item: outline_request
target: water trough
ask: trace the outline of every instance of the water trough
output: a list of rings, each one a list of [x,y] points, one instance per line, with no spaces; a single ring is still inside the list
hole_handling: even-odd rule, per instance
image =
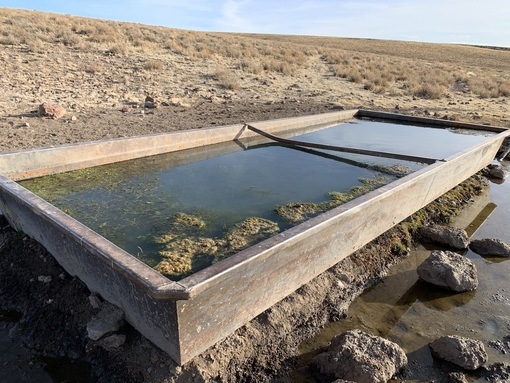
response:
[[[441,128],[454,128],[494,133],[475,144],[447,157],[432,161],[418,170],[355,199],[297,225],[219,262],[179,280],[171,280],[17,183],[25,179],[161,154],[180,151],[230,141],[243,141],[251,144],[268,140],[244,124],[137,137],[0,153],[0,209],[12,226],[33,237],[44,246],[70,274],[77,276],[94,292],[123,309],[129,322],[145,336],[166,352],[179,364],[184,364],[250,320],[393,226],[489,164],[510,132],[502,128],[360,110],[351,110],[312,116],[253,123],[248,125],[274,136],[289,137],[298,132],[312,131],[357,118],[368,118]],[[217,152],[206,154],[201,157],[216,156]]]

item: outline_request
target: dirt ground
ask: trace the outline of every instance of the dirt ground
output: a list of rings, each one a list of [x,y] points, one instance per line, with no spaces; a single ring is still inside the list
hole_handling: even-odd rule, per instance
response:
[[[0,81],[0,151],[7,151],[121,137],[322,113],[341,109],[364,108],[479,123],[510,126],[510,103],[508,97],[480,98],[461,87],[449,89],[442,98],[430,100],[399,93],[373,92],[359,84],[332,75],[330,66],[321,55],[311,56],[307,65],[289,74],[265,72],[250,74],[236,72],[239,84],[229,90],[210,75],[218,65],[232,67],[232,62],[222,58],[207,60],[190,60],[181,55],[160,56],[148,51],[147,56],[167,63],[163,70],[155,71],[140,69],[143,53],[120,58],[60,45],[44,45],[44,52],[33,50],[28,43],[12,44],[2,42],[0,46],[0,62],[4,69]],[[86,324],[99,311],[90,304],[90,293],[84,284],[64,271],[46,250],[35,241],[12,230],[4,219],[0,217],[0,309],[22,313],[9,334],[29,346],[35,358],[51,359],[55,365],[83,362],[87,365],[82,382],[242,382],[293,381],[287,374],[294,369],[309,367],[295,355],[297,345],[330,320],[341,318],[354,298],[383,276],[389,266],[406,254],[396,243],[410,244],[410,237],[393,229],[357,254],[348,258],[255,319],[182,368],[126,323],[121,329],[127,340],[119,349],[107,348],[87,338]],[[58,103],[66,109],[66,115],[58,119],[37,116],[37,107],[43,102]],[[469,201],[469,195],[479,190],[471,185],[459,199],[453,200],[450,211]],[[446,218],[437,204],[429,212],[431,221],[441,221]],[[143,108],[146,95],[154,97],[157,108]],[[434,62],[426,62],[419,58],[416,65],[435,66]],[[475,71],[493,70],[497,72],[502,68],[479,68]],[[470,62],[466,71],[477,65]],[[75,376],[59,381],[74,381]]]
[[[398,227],[389,231],[275,305],[183,367],[178,367],[169,357],[127,324],[122,325],[119,333],[126,336],[126,342],[118,348],[110,348],[100,341],[93,341],[87,337],[86,325],[99,310],[91,304],[91,293],[82,282],[66,273],[46,250],[34,240],[14,231],[5,220],[0,219],[0,306],[3,312],[13,310],[21,314],[8,336],[19,340],[30,348],[34,360],[44,360],[47,367],[66,366],[67,374],[60,371],[60,381],[101,382],[295,382],[292,372],[310,368],[307,360],[296,356],[297,346],[304,340],[310,337],[329,321],[343,318],[351,301],[364,290],[380,280],[385,274],[390,266],[406,255],[412,239],[408,231]],[[425,214],[418,215],[421,222],[444,222],[484,188],[481,177],[470,180],[453,191],[439,203],[435,202],[425,208]],[[86,366],[85,372],[78,370],[77,364]],[[318,381],[324,382],[318,375]]]

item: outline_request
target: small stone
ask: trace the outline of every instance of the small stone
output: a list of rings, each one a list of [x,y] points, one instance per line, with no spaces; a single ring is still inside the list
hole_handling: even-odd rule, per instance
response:
[[[104,338],[100,340],[100,346],[107,350],[117,349],[118,348],[124,344],[126,340],[126,336],[122,334],[113,334]]]
[[[145,103],[154,103],[155,101],[156,100],[152,97],[147,95],[145,99]]]
[[[489,176],[496,179],[505,180],[508,176],[508,171],[507,171],[500,166],[495,167],[489,169]]]
[[[76,121],[77,119],[77,118],[74,114],[71,118],[71,121]]]
[[[437,357],[455,364],[458,366],[467,370],[476,370],[487,363],[488,357],[482,342],[477,340],[458,336],[444,336],[429,344],[432,351]]]
[[[469,243],[469,238],[465,230],[459,228],[446,226],[434,225],[435,226],[423,227],[420,228],[420,234],[426,239],[430,241],[456,249],[466,249]]]
[[[90,295],[89,298],[89,302],[91,306],[95,309],[99,309],[101,307],[102,303],[98,296],[94,295]]]
[[[58,104],[42,103],[43,104],[39,105],[38,111],[38,115],[41,117],[50,117],[56,119],[60,118],[64,116],[66,112],[64,108]]]
[[[38,280],[39,282],[48,283],[52,281],[52,277],[50,276],[46,276],[40,275],[42,276],[38,276]]]
[[[483,368],[482,376],[484,377],[487,382],[496,383],[506,383],[510,382],[510,364],[506,363],[497,363]]]
[[[498,239],[480,239],[480,240],[472,240],[469,246],[472,251],[478,254],[483,256],[504,257],[510,257],[510,246],[504,242]]]
[[[89,338],[93,340],[97,340],[101,338],[105,335],[109,333],[118,331],[122,323],[124,316],[124,312],[118,307],[114,305],[104,302],[102,310],[87,324],[87,333]]]
[[[477,270],[475,264],[470,260],[456,253],[449,251],[441,251],[437,250],[432,252],[430,256],[417,268],[417,272],[420,279],[438,286],[446,288],[457,292],[461,292],[474,290],[478,287]]]
[[[465,375],[459,372],[453,372],[448,374],[448,383],[469,383]]]
[[[128,106],[123,106],[121,110],[121,112],[126,113],[130,112],[131,108]]]

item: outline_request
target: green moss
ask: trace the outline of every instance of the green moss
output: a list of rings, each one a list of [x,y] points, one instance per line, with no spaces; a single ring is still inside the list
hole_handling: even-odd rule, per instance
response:
[[[281,217],[286,221],[292,224],[296,224],[325,211],[330,210],[340,205],[352,200],[381,186],[388,181],[387,177],[381,174],[377,174],[374,178],[359,178],[361,184],[350,189],[346,192],[341,192],[333,191],[328,194],[330,200],[319,203],[303,202],[296,202],[278,206],[275,211]]]
[[[192,273],[195,263],[199,261],[203,263],[211,264],[251,246],[279,232],[279,227],[277,223],[266,219],[255,217],[251,217],[237,224],[221,238],[191,237],[185,233],[179,233],[171,232],[154,238],[155,242],[164,245],[164,249],[159,252],[159,256],[163,258],[154,269],[173,278],[181,278]],[[182,213],[178,214],[179,223],[183,218],[185,223],[193,223],[197,224],[201,222],[200,217],[193,217],[190,221],[189,216]]]
[[[315,215],[323,211],[323,207],[321,204],[311,203],[305,203],[296,202],[278,206],[276,209],[276,213],[286,221],[290,223],[296,223],[301,222],[305,220],[311,216]]]
[[[390,175],[392,175],[396,177],[402,177],[407,175],[411,173],[412,169],[406,166],[400,165],[385,166],[383,165],[373,165],[370,169],[377,171]]]
[[[182,212],[177,212],[174,217],[174,220],[172,224],[176,229],[181,230],[186,230],[190,228],[196,228],[200,229],[205,227],[205,222],[202,218],[192,215],[187,214]]]

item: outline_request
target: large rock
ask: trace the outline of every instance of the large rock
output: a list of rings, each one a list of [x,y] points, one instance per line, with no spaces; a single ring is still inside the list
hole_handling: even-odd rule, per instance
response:
[[[452,248],[457,249],[466,249],[469,243],[469,238],[465,230],[459,228],[436,225],[428,227],[422,227],[420,230],[420,234],[426,239],[432,242]]]
[[[318,355],[314,358],[314,362],[322,374],[334,376],[336,378],[363,383],[371,383],[386,382],[394,376],[399,370],[407,365],[407,358],[404,351],[396,344],[383,338],[371,335],[359,330],[353,330],[345,333],[334,338],[327,352]]]
[[[469,246],[471,250],[480,255],[485,256],[506,257],[510,257],[510,246],[504,242],[498,239],[481,239],[479,240],[473,240]]]
[[[41,117],[49,117],[57,119],[62,117],[64,116],[66,112],[64,108],[62,106],[55,104],[45,103],[40,104],[38,110],[38,115]]]
[[[475,370],[486,364],[488,360],[488,357],[482,342],[477,340],[458,336],[444,336],[429,344],[432,351],[437,357],[455,364],[467,370]]]
[[[124,316],[124,312],[118,307],[112,304],[104,303],[102,309],[87,325],[87,333],[89,338],[93,340],[97,340],[101,338],[106,334],[118,331],[123,322]]]
[[[478,288],[477,270],[475,264],[470,260],[456,253],[449,251],[441,251],[437,250],[431,252],[431,255],[417,268],[417,272],[420,279],[438,286],[444,287],[457,292],[470,291]]]
[[[505,180],[508,176],[508,171],[506,170],[500,165],[498,165],[492,164],[488,166],[488,176],[496,179]]]

